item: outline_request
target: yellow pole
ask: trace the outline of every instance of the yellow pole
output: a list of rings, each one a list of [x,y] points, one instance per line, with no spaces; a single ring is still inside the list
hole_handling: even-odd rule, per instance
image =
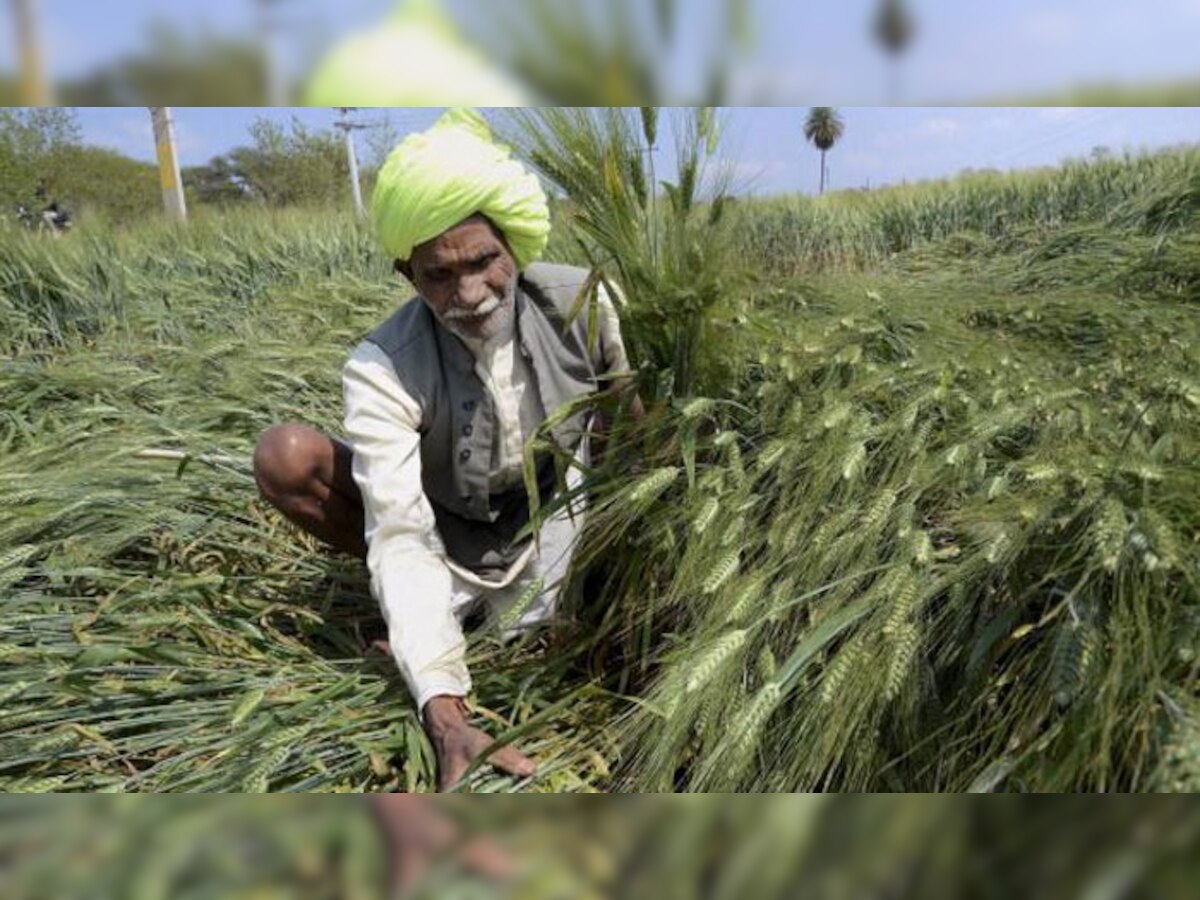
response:
[[[36,0],[12,0],[20,63],[20,88],[22,104],[28,106],[49,106],[55,103],[43,71],[34,4]]]
[[[169,107],[150,107],[152,117],[159,170],[165,210],[170,218],[179,221],[186,221],[187,213]]]

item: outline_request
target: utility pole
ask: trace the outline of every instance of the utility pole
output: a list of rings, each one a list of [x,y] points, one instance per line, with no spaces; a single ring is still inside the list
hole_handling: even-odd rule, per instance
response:
[[[287,92],[282,75],[279,48],[277,39],[282,22],[275,14],[275,9],[283,0],[255,0],[258,10],[258,24],[260,48],[263,63],[265,84],[265,94],[267,105],[275,107],[287,105]]]
[[[35,6],[36,0],[12,0],[12,4],[20,63],[20,87],[22,103],[27,106],[52,106],[54,101],[42,67],[41,47],[38,33]]]
[[[351,122],[348,115],[357,108],[349,107],[338,107],[341,116],[334,126],[344,133],[354,206],[356,213],[360,216],[365,215],[359,178],[358,164],[353,136],[354,130],[361,130],[372,126]]]
[[[169,107],[149,107],[151,113],[165,210],[169,218],[181,222],[186,220],[187,212]]]

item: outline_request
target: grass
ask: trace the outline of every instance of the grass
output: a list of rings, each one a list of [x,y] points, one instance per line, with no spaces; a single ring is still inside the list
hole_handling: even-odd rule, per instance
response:
[[[967,249],[969,241],[981,252],[1010,253],[1011,242],[1040,243],[1043,235],[1063,229],[1090,226],[1124,247],[1124,237],[1130,233],[1156,239],[1193,221],[1200,199],[1200,151],[1190,146],[1158,152],[1071,161],[1061,166],[1016,173],[977,172],[935,182],[893,186],[869,191],[842,191],[819,198],[797,196],[758,200],[743,204],[739,225],[746,253],[776,275],[799,275],[813,271],[855,271],[884,265],[892,256],[934,242],[954,240]],[[1104,259],[1085,252],[1084,261]]]
[[[569,615],[553,632],[505,647],[485,627],[472,642],[477,721],[538,755],[542,774],[522,785],[477,769],[471,790],[1169,790],[1196,784],[1200,618],[1200,388],[1196,158],[1193,150],[1029,176],[912,188],[874,198],[827,198],[807,211],[814,226],[793,229],[777,204],[742,203],[720,214],[721,173],[704,174],[711,128],[697,123],[680,172],[693,160],[696,180],[660,194],[636,189],[649,123],[608,118],[529,119],[542,171],[571,190],[573,219],[560,228],[556,253],[589,260],[626,295],[624,325],[649,415],[638,425],[623,419],[604,465],[584,475],[593,503]],[[184,230],[150,228],[0,240],[0,604],[2,788],[7,791],[345,791],[429,788],[431,753],[389,660],[364,652],[382,630],[361,565],[324,554],[258,501],[246,464],[259,431],[282,419],[338,430],[340,362],[402,295],[366,234],[341,217],[299,214],[207,218]],[[184,451],[183,462],[138,457],[147,447]],[[730,230],[750,221],[750,243],[729,244]]]

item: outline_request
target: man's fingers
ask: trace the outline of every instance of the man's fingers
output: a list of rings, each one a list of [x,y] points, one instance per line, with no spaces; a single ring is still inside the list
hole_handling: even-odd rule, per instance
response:
[[[451,745],[443,745],[439,752],[439,792],[445,792],[456,786],[476,759],[494,742],[486,732],[468,727]],[[487,761],[497,769],[514,777],[529,777],[535,774],[537,765],[514,747],[506,746],[491,754]]]
[[[508,774],[518,777],[529,777],[536,773],[536,766],[534,762],[512,746],[506,746],[497,751],[489,758],[489,763]]]
[[[461,850],[460,857],[463,864],[468,870],[494,881],[510,881],[515,877],[517,869],[516,862],[511,853],[491,838],[481,837],[470,841]]]

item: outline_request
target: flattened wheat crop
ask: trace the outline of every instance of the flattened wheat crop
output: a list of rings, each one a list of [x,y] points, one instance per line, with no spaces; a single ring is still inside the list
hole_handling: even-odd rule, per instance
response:
[[[340,426],[340,367],[350,347],[395,303],[399,291],[366,236],[349,220],[314,215],[242,216],[192,224],[188,231],[79,235],[52,243],[26,240],[3,244],[9,267],[0,340],[6,352],[0,371],[0,650],[6,713],[0,726],[0,785],[5,790],[210,791],[416,789],[431,783],[431,754],[389,659],[365,652],[381,626],[360,564],[326,555],[259,502],[248,464],[257,435],[274,421],[304,421],[335,432]],[[490,683],[512,698],[502,704],[528,718],[558,695],[522,690],[501,663],[481,669],[481,704]],[[585,784],[593,763],[557,749],[545,752],[549,785],[566,789]]]
[[[609,476],[656,495],[653,507],[613,501],[596,507],[586,559],[602,560],[607,620],[621,642],[622,686],[640,697],[621,724],[619,787],[637,790],[1166,790],[1194,758],[1177,750],[1195,728],[1200,546],[1200,320],[1195,303],[1200,204],[1195,150],[881,194],[855,208],[853,198],[811,202],[838,235],[860,230],[835,267],[815,248],[750,252],[751,269],[809,274],[766,282],[720,258],[713,267],[660,235],[694,228],[704,213],[669,202],[642,204],[642,243],[616,242],[615,197],[638,195],[612,183],[653,140],[648,130],[545,115],[537,149],[556,162],[543,170],[571,193],[586,254],[630,295],[626,325],[634,341],[678,310],[676,296],[638,283],[623,256],[696,265],[699,284],[722,280],[684,384],[663,353],[638,382],[652,412],[629,431]],[[769,211],[742,203],[733,223],[770,225]],[[702,208],[719,208],[726,185],[716,178]],[[728,223],[712,218],[703,226],[732,239]],[[719,344],[721,361],[703,352]]]

